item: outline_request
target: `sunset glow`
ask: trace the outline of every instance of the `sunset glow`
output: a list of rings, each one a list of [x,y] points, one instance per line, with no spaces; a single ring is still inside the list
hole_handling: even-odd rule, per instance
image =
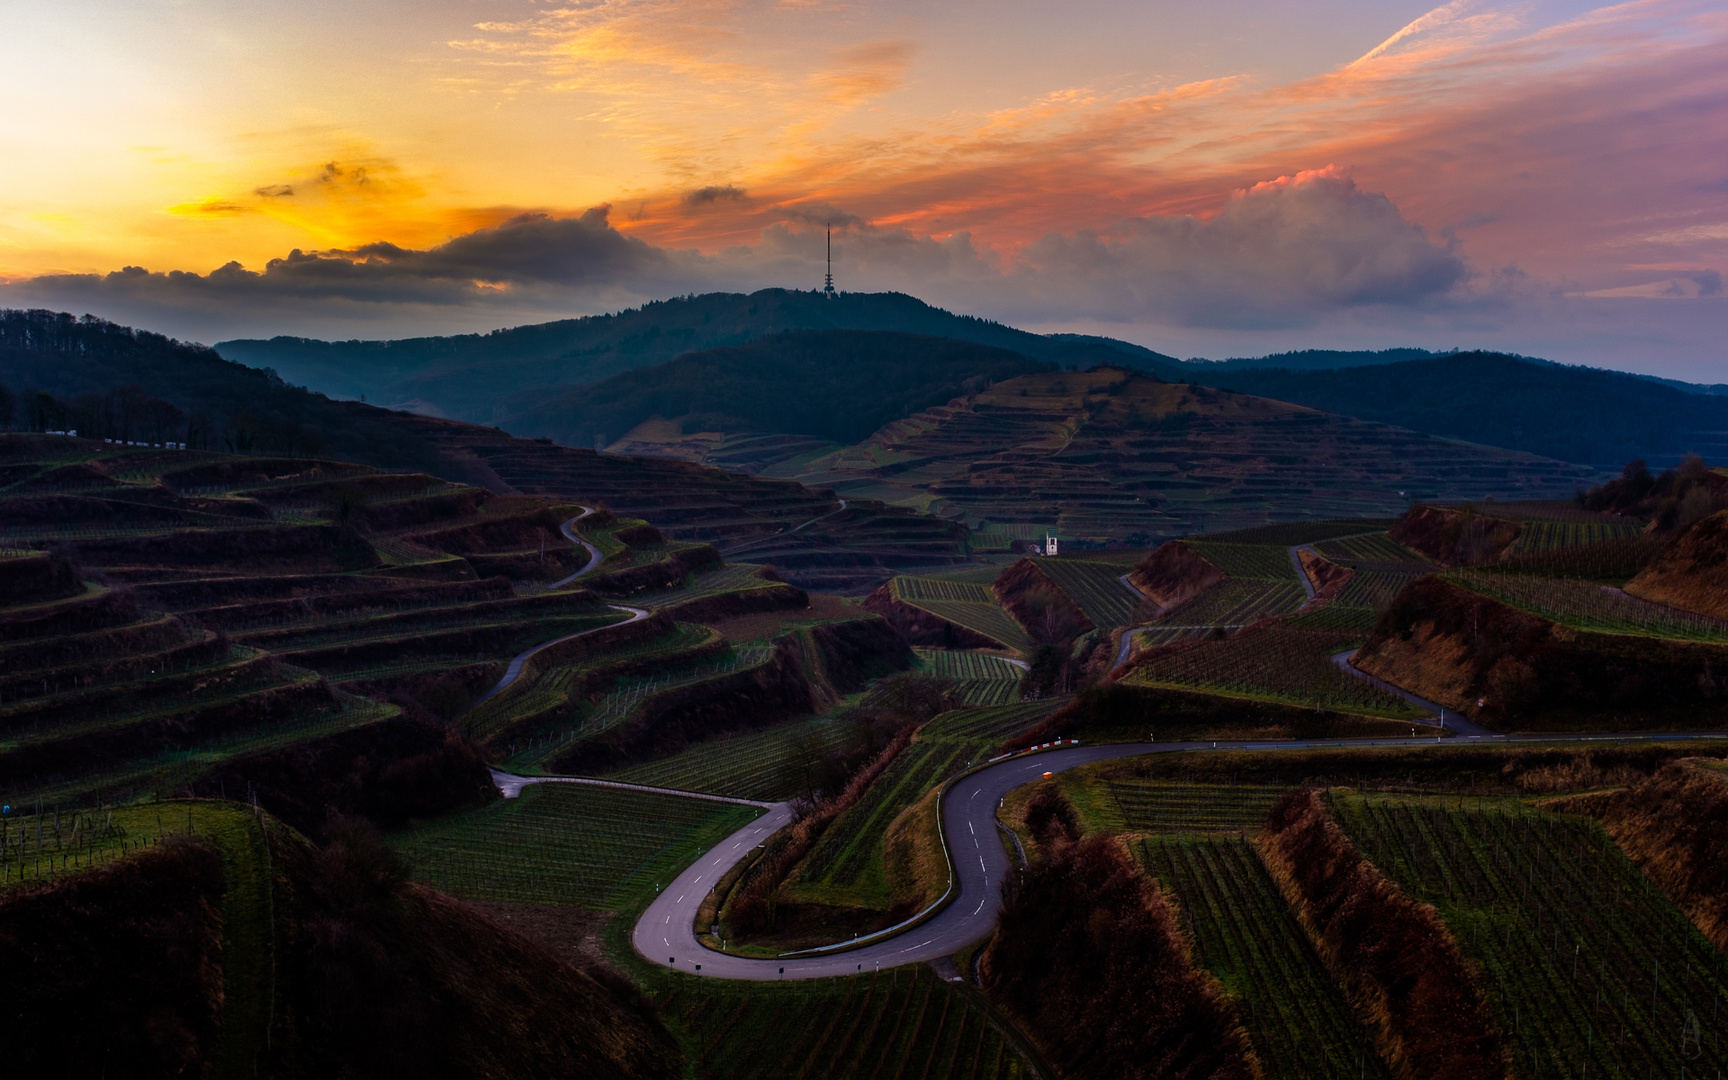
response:
[[[953,4],[934,14],[909,4],[617,0],[562,7],[507,1],[274,7],[189,0],[141,5],[70,3],[9,14],[0,60],[9,107],[1,120],[0,303],[78,307],[205,338],[237,330],[378,336],[484,327],[612,307],[675,291],[814,285],[818,227],[841,229],[839,273],[847,289],[900,289],[958,309],[1041,327],[1100,327],[1176,352],[1251,348],[1260,327],[1283,327],[1286,341],[1594,349],[1604,333],[1629,353],[1617,366],[1696,372],[1725,323],[1720,275],[1728,253],[1728,9],[1702,2],[1364,4],[1072,4]],[[296,251],[380,262],[460,240],[493,253],[467,270],[447,259],[409,295],[331,284],[278,289],[266,267]],[[495,229],[582,220],[620,256],[506,256]],[[261,275],[245,319],[209,313],[209,281],[161,278],[168,271],[205,275],[232,262]],[[1329,269],[1287,239],[1324,234]]]

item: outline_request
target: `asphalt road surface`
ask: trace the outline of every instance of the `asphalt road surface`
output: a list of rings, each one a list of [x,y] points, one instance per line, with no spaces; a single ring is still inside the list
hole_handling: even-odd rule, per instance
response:
[[[574,532],[574,525],[595,512],[592,507],[584,507],[582,513],[562,523],[561,531],[566,538],[583,547],[589,554],[589,560],[586,565],[574,573],[552,584],[549,588],[558,589],[566,586],[596,569],[604,559],[603,553],[595,546],[584,540]]]
[[[1064,747],[1006,760],[966,777],[949,790],[942,804],[942,824],[957,876],[957,895],[947,907],[925,923],[849,950],[758,959],[725,955],[699,944],[694,925],[699,908],[710,889],[732,867],[791,820],[790,808],[780,805],[721,842],[665,886],[635,926],[632,940],[638,952],[650,961],[704,976],[748,980],[798,979],[847,975],[947,956],[984,938],[996,924],[1002,879],[1011,871],[1010,858],[996,828],[996,810],[1008,792],[1043,775],[1088,763],[1150,753],[1218,749],[1274,752],[1328,748],[1459,746],[1460,740],[1375,739],[1292,742],[1147,743]],[[1491,741],[1544,743],[1680,740],[1722,738],[1721,732],[1542,735],[1525,738],[1490,735]]]
[[[527,660],[544,650],[558,644],[595,633],[601,630],[649,617],[648,610],[623,605],[606,605],[611,609],[630,613],[631,618],[563,636],[530,648],[512,658],[503,677],[470,707],[470,711],[501,692],[516,680]]]

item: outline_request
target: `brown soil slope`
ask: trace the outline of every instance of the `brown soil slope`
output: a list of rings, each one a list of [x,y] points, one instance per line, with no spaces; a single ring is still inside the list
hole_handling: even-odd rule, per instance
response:
[[[1721,762],[1685,760],[1669,764],[1637,786],[1604,799],[1597,815],[1621,848],[1690,917],[1695,925],[1720,948],[1728,949],[1728,775],[1720,770]]]
[[[1626,592],[1641,599],[1711,616],[1728,617],[1728,511],[1723,511],[1697,522],[1624,587]]]
[[[222,1011],[222,860],[213,850],[194,843],[175,842],[86,874],[0,894],[0,971],[5,972],[5,1004],[0,1007],[0,1040],[4,1040],[7,1076],[105,1076],[110,1078],[197,1076],[217,1043]]]
[[[1493,727],[1505,730],[1692,730],[1728,726],[1728,646],[1582,631],[1566,627],[1469,591],[1435,576],[1407,585],[1381,619],[1353,661],[1358,668]]]
[[[1390,538],[1448,567],[1485,564],[1495,561],[1519,537],[1520,523],[1487,516],[1473,509],[1453,509],[1431,506],[1414,506],[1389,531]]]
[[[1031,559],[1021,559],[998,577],[992,586],[992,592],[1003,606],[1025,630],[1032,641],[1046,644],[1067,640],[1094,629],[1094,625],[1072,598]]]
[[[1401,1080],[1500,1080],[1510,1073],[1503,1048],[1485,1002],[1456,943],[1433,908],[1411,900],[1362,855],[1327,813],[1318,792],[1310,788],[1291,793],[1276,803],[1256,844],[1328,966],[1349,986],[1381,1052]]]
[[[1194,1080],[1250,1080],[1261,1071],[1246,1036],[1216,983],[1194,964],[1171,907],[1157,887],[1138,872],[1117,837],[1097,836],[1066,845],[1059,829],[1045,829],[1042,838],[1053,848],[1050,857],[1036,861],[1004,904],[1000,927],[980,959],[980,981],[990,997],[1029,1034],[1040,1050],[1064,1076]]]
[[[1228,578],[1225,572],[1180,541],[1171,541],[1157,548],[1137,565],[1129,576],[1129,582],[1168,612]]]

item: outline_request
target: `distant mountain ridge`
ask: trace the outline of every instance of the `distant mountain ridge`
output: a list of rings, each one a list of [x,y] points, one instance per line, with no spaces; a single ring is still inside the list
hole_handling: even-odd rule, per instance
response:
[[[572,447],[614,440],[654,417],[683,420],[680,433],[743,431],[807,436],[824,442],[851,443],[862,440],[884,424],[999,381],[1056,367],[1013,351],[954,339],[889,331],[802,330],[758,338],[748,344],[687,353],[667,363],[633,370],[563,394],[532,393],[514,396],[505,423],[518,436],[550,436]]]
[[[1685,390],[1641,376],[1486,352],[1440,354],[1391,364],[1323,370],[1241,369],[1225,372],[1214,383],[1234,390],[1420,431],[1587,465],[1610,467],[1638,457],[1667,466],[1689,452],[1717,461],[1728,456],[1728,399],[1701,390]]]
[[[337,397],[360,398],[385,406],[403,406],[476,422],[502,423],[529,403],[639,368],[664,363],[688,352],[743,345],[758,338],[790,330],[858,330],[891,331],[947,338],[1014,351],[1036,360],[1085,368],[1103,362],[1144,366],[1177,364],[1176,359],[1123,342],[1080,336],[1043,336],[975,317],[956,315],[901,293],[844,294],[830,300],[819,293],[770,288],[749,294],[713,293],[654,302],[626,311],[470,335],[382,341],[329,342],[289,337],[225,341],[214,347],[225,358],[251,366],[274,368],[285,379]]]

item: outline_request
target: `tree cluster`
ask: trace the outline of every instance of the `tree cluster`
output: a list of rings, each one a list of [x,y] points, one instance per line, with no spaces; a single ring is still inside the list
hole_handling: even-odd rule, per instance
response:
[[[1697,454],[1687,454],[1679,466],[1653,477],[1645,459],[1634,459],[1623,467],[1620,477],[1579,494],[1579,505],[1589,510],[1649,518],[1661,532],[1679,532],[1712,513],[1728,507],[1728,477],[1712,471]]]

